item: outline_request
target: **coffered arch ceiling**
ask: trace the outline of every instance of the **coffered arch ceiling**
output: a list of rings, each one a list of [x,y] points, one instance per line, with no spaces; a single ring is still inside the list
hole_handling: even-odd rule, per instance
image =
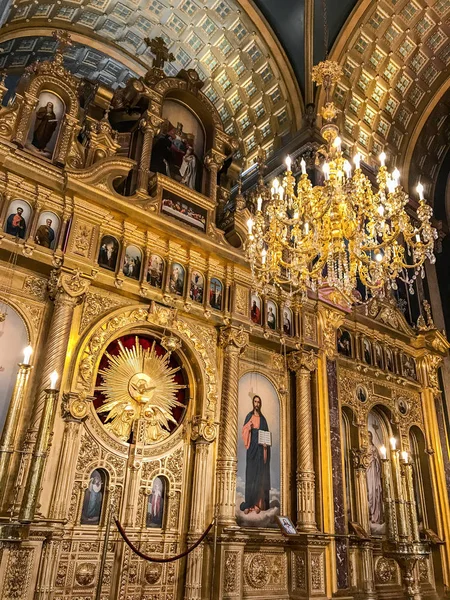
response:
[[[334,88],[333,99],[341,112],[341,135],[352,152],[358,150],[369,164],[378,163],[378,156],[383,149],[391,158],[391,162],[403,167],[406,183],[408,176],[409,164],[421,129],[434,108],[450,86],[450,0],[361,0],[348,19],[333,48],[330,57],[340,63],[344,72],[342,79]],[[319,96],[319,103],[323,102],[323,90]]]
[[[162,36],[176,59],[165,65],[166,75],[175,75],[181,68],[195,68],[205,83],[203,91],[218,109],[227,132],[240,138],[243,157],[252,162],[259,143],[269,154],[276,139],[297,129],[301,124],[302,102],[297,80],[282,47],[258,9],[247,0],[242,0],[242,5],[234,0],[50,0],[13,2],[0,36],[5,51],[0,57],[0,66],[18,71],[37,58],[48,58],[53,41],[48,38],[54,28],[63,28],[72,32],[75,46],[68,51],[68,65],[78,75],[113,86],[119,85],[134,74],[142,75],[151,63],[151,55],[144,38]]]

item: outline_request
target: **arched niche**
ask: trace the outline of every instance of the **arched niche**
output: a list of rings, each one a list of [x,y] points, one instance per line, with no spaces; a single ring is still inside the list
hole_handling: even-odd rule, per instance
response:
[[[88,483],[84,493],[81,509],[80,522],[81,525],[97,526],[102,524],[103,518],[104,508],[106,504],[105,500],[108,483],[108,474],[106,470],[102,468],[95,468],[90,474]]]
[[[29,345],[30,341],[29,330],[24,319],[17,310],[8,305],[2,309],[6,314],[6,318],[0,324],[0,432],[2,431],[5,421],[9,405],[16,380],[18,368],[18,364],[23,360],[23,350]]]
[[[146,518],[145,520],[146,528],[153,528],[162,529],[165,527],[167,502],[170,490],[169,485],[169,480],[164,475],[158,474],[153,480],[151,490],[147,502]]]

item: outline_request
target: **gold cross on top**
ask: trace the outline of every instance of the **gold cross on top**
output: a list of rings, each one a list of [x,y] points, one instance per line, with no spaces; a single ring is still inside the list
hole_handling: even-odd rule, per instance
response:
[[[158,37],[151,39],[147,37],[144,40],[147,45],[155,56],[153,60],[153,67],[161,69],[163,68],[166,61],[172,61],[176,59],[173,54],[169,52],[167,47],[162,37]]]

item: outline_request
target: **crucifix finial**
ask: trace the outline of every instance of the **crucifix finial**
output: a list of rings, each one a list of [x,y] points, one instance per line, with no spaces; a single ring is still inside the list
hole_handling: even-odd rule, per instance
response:
[[[150,50],[154,55],[153,63],[153,67],[160,69],[164,67],[165,62],[175,60],[174,54],[170,53],[163,38],[162,37],[158,37],[151,39],[147,37],[144,40]]]
[[[67,49],[73,45],[73,43],[69,32],[65,30],[56,30],[52,32],[53,37],[57,40],[57,54],[63,54]]]

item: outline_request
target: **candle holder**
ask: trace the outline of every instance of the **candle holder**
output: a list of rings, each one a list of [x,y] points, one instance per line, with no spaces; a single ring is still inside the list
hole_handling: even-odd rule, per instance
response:
[[[414,569],[418,561],[425,559],[430,555],[430,548],[429,543],[420,541],[412,474],[412,464],[408,462],[407,453],[402,453],[403,459],[400,464],[400,454],[394,443],[391,452],[392,460],[387,458],[385,450],[382,454],[383,489],[387,535],[383,543],[383,555],[396,561],[400,568],[407,600],[421,600],[420,588],[414,576]],[[392,497],[390,481],[392,477],[395,498]]]
[[[28,473],[22,504],[19,513],[19,521],[23,523],[29,523],[33,520],[35,513],[39,495],[42,485],[42,479],[55,419],[57,401],[59,394],[59,390],[55,389],[45,389],[46,396],[44,410],[40,423]]]
[[[1,495],[6,489],[10,461],[14,450],[14,443],[17,431],[20,415],[22,411],[27,384],[32,367],[25,358],[23,363],[19,363],[19,368],[7,415],[6,420],[0,442],[0,501]]]

